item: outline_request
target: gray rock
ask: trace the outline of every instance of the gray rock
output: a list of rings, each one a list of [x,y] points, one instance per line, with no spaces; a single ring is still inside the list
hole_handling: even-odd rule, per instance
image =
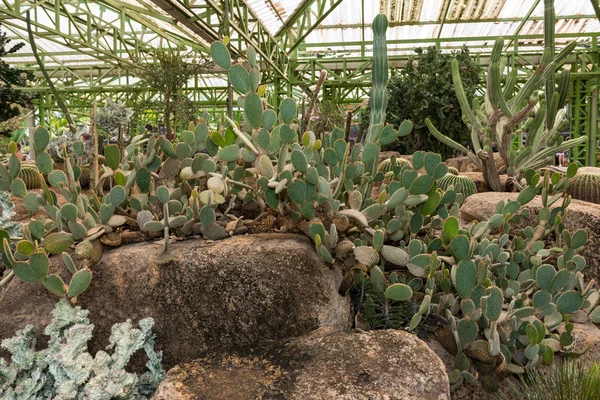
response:
[[[416,336],[403,331],[387,330],[354,334],[338,333],[310,336],[272,344],[254,349],[243,355],[215,354],[171,369],[154,396],[153,400],[234,400],[275,399],[298,400],[365,400],[369,399],[386,400],[450,400],[449,383],[442,361]]]
[[[323,262],[308,239],[299,235],[266,234],[235,237],[212,243],[201,240],[188,240],[171,244],[174,261],[160,266],[155,261],[161,250],[161,243],[141,243],[124,246],[104,252],[102,260],[94,266],[92,283],[86,292],[78,298],[78,304],[90,311],[90,320],[95,326],[91,349],[93,354],[107,344],[112,324],[130,319],[134,321],[147,317],[154,317],[158,349],[163,351],[165,367],[194,360],[209,351],[233,350],[254,345],[260,342],[304,335],[324,325],[340,330],[350,329],[351,325],[350,299],[337,293],[342,277],[341,272]],[[58,299],[40,285],[34,285],[14,279],[0,299],[0,338],[12,337],[15,331],[33,323],[40,334],[50,319],[50,313]],[[143,369],[143,359],[135,362],[135,369]]]

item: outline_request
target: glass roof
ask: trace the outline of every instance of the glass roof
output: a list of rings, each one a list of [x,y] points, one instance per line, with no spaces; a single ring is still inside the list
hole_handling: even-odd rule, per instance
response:
[[[326,1],[326,15],[298,46],[298,60],[316,57],[369,57],[372,37],[370,25],[376,14],[385,12],[390,22],[387,36],[390,55],[412,54],[415,47],[431,45],[439,42],[442,48],[455,48],[467,44],[473,52],[488,51],[497,36],[518,36],[519,50],[539,51],[543,43],[543,1],[539,0],[281,0],[245,0],[251,12],[262,26],[288,51],[281,40],[283,34],[295,32],[293,22],[301,21],[299,13],[312,12],[312,22],[321,16],[314,12],[315,5]],[[197,25],[199,14],[209,7],[206,2],[223,4],[214,0],[62,0],[61,5],[69,16],[54,14],[54,7],[45,8],[34,2],[20,1],[20,15],[15,11],[2,21],[2,27],[14,41],[28,41],[23,15],[27,9],[35,9],[31,19],[37,24],[36,43],[40,52],[44,53],[47,66],[98,66],[109,64],[125,67],[131,63],[130,53],[135,50],[153,47],[206,48],[208,44]],[[573,40],[589,41],[591,37],[600,34],[600,23],[589,0],[554,0],[557,18],[556,39],[558,46]],[[35,61],[28,43],[21,51],[8,57],[9,62],[34,65]],[[196,22],[180,21],[167,11],[178,5],[183,7],[185,15]],[[215,12],[204,21],[214,32],[218,31],[218,16]],[[94,35],[93,47],[89,41],[76,42],[90,32]],[[58,31],[49,31],[48,27],[61,26]],[[339,3],[332,11],[328,5]],[[0,14],[5,6],[0,4]],[[256,23],[249,21],[250,28]]]

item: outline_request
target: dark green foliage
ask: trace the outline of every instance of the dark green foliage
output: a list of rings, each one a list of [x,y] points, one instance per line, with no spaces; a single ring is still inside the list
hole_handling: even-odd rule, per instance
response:
[[[387,114],[387,122],[397,127],[403,121],[407,119],[414,122],[413,134],[384,147],[385,150],[394,150],[404,154],[411,154],[419,150],[424,150],[440,153],[444,159],[454,155],[454,150],[434,139],[423,122],[428,116],[443,133],[459,143],[467,146],[470,141],[470,131],[463,121],[461,110],[452,83],[451,60],[456,57],[459,62],[464,85],[469,101],[471,101],[480,82],[481,68],[469,54],[468,48],[464,48],[452,54],[442,53],[432,46],[425,49],[419,48],[415,50],[418,56],[410,58],[405,67],[392,76],[388,84],[389,96]],[[363,108],[361,119],[361,128],[363,132],[369,124],[370,106]]]
[[[24,46],[24,43],[19,43],[9,48],[10,39],[6,39],[6,34],[0,32],[0,123],[16,117],[20,114],[20,109],[14,105],[25,107],[30,103],[32,97],[13,87],[14,86],[26,86],[28,80],[33,80],[33,74],[24,70],[11,67],[6,61],[1,60],[5,56],[16,52]],[[0,134],[9,134],[11,130],[0,125]]]
[[[167,132],[171,132],[173,124],[183,120],[186,127],[194,110],[188,110],[191,103],[188,98],[179,94],[179,89],[183,87],[191,78],[206,69],[211,63],[207,60],[192,60],[193,55],[187,53],[176,51],[167,51],[158,49],[154,51],[156,59],[152,62],[138,62],[139,68],[136,69],[135,73],[141,80],[141,84],[146,88],[150,87],[159,91],[163,97],[164,105],[163,109]]]
[[[554,364],[551,368],[544,373],[534,370],[522,377],[520,384],[516,385],[512,385],[507,393],[499,394],[496,399],[503,400],[594,400],[600,398],[600,365],[596,362],[590,365],[586,365],[581,362],[566,362],[561,365]]]

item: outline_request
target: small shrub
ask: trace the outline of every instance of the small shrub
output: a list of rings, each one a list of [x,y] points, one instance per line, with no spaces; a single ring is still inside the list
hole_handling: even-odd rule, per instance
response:
[[[101,350],[93,357],[88,351],[88,343],[92,336],[93,325],[89,321],[88,316],[89,312],[78,307],[72,307],[63,299],[56,304],[51,323],[46,327],[44,332],[49,338],[48,349],[36,350],[36,342],[33,325],[29,325],[16,333],[14,337],[2,341],[2,347],[11,354],[10,363],[0,358],[0,398],[5,400],[46,399],[82,399],[97,400],[120,399],[143,400],[150,398],[166,374],[162,367],[162,353],[154,351],[154,335],[151,330],[154,323],[152,317],[139,321],[139,329],[133,327],[130,320],[113,326],[107,350],[113,350],[112,354]],[[140,349],[144,349],[149,359],[147,363],[148,372],[140,376],[125,370],[131,356]]]
[[[522,377],[520,384],[512,385],[507,393],[498,394],[497,399],[502,400],[595,400],[600,398],[600,364],[596,362],[590,365],[586,365],[580,362],[566,362],[561,365],[554,364],[551,369],[543,373],[535,370]]]

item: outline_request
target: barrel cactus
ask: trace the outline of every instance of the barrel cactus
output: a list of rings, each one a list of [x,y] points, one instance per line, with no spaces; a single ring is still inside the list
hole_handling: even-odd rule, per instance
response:
[[[392,171],[394,166],[411,166],[411,164],[408,160],[401,158],[396,158],[395,161],[395,165],[393,161],[393,158],[389,158],[384,160],[379,164],[378,168],[378,172],[382,172],[386,174],[391,171]]]
[[[448,169],[448,173],[454,175],[459,175],[459,170],[457,168],[453,167],[450,167],[449,165]]]
[[[79,180],[78,178],[79,183],[82,188],[89,188],[91,181],[91,171],[89,167],[90,166],[81,166],[80,171]]]
[[[567,192],[570,195],[575,199],[600,204],[600,174],[585,173],[583,174],[578,174],[572,178],[568,185]]]
[[[23,166],[20,170],[18,176],[20,178],[24,181],[27,190],[38,189],[42,188],[42,182],[43,176],[39,170],[34,166]]]
[[[470,177],[462,175],[456,175],[449,173],[437,181],[438,187],[443,190],[447,190],[450,185],[454,186],[456,192],[463,194],[465,198],[477,193],[477,188],[475,183]]]

